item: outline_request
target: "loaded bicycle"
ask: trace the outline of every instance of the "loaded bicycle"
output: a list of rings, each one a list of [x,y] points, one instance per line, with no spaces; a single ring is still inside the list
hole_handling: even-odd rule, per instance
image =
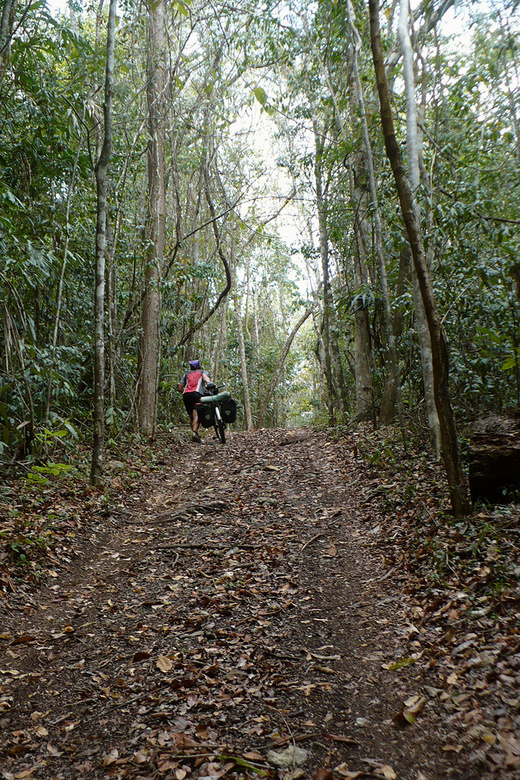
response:
[[[237,411],[237,405],[228,390],[221,391],[224,385],[217,386],[210,382],[205,388],[211,394],[202,396],[199,403],[196,405],[196,409],[200,424],[205,428],[209,428],[213,426],[218,440],[223,444],[225,443],[225,433],[227,425],[236,421]]]

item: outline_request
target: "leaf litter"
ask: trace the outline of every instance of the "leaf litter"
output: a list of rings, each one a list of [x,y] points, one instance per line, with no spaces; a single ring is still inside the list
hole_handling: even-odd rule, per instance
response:
[[[394,439],[362,429],[339,435],[309,431],[297,436],[280,430],[233,434],[225,448],[207,439],[201,447],[181,449],[175,439],[163,435],[152,448],[136,448],[111,480],[111,501],[78,480],[56,482],[43,490],[8,482],[3,491],[0,622],[0,777],[11,778],[171,778],[264,777],[328,779],[345,777],[422,778],[520,777],[518,593],[518,513],[514,507],[483,509],[461,523],[451,520],[440,497],[445,491],[441,471],[419,450],[407,462]]]

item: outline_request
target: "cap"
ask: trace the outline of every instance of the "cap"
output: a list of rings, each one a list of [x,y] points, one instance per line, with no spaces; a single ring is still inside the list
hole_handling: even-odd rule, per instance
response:
[[[188,363],[191,369],[200,369],[201,367],[200,361],[198,360],[189,360]]]

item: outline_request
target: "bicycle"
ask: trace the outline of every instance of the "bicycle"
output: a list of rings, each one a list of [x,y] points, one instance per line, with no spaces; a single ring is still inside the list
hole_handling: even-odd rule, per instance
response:
[[[202,396],[196,407],[200,423],[203,427],[207,428],[213,426],[218,440],[223,444],[225,443],[225,432],[227,427],[227,423],[233,423],[236,419],[236,403],[228,391],[219,392],[224,385],[218,386],[212,384],[207,387],[212,394],[207,396]]]

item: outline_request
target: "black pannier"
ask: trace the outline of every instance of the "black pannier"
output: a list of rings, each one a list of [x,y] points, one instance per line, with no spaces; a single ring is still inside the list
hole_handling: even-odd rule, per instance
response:
[[[215,414],[213,405],[209,404],[197,404],[196,409],[199,421],[203,428],[208,428],[214,425],[215,419]]]
[[[220,405],[221,409],[221,414],[223,419],[225,423],[235,423],[237,416],[237,405],[236,401],[232,398],[227,398],[222,401]]]

